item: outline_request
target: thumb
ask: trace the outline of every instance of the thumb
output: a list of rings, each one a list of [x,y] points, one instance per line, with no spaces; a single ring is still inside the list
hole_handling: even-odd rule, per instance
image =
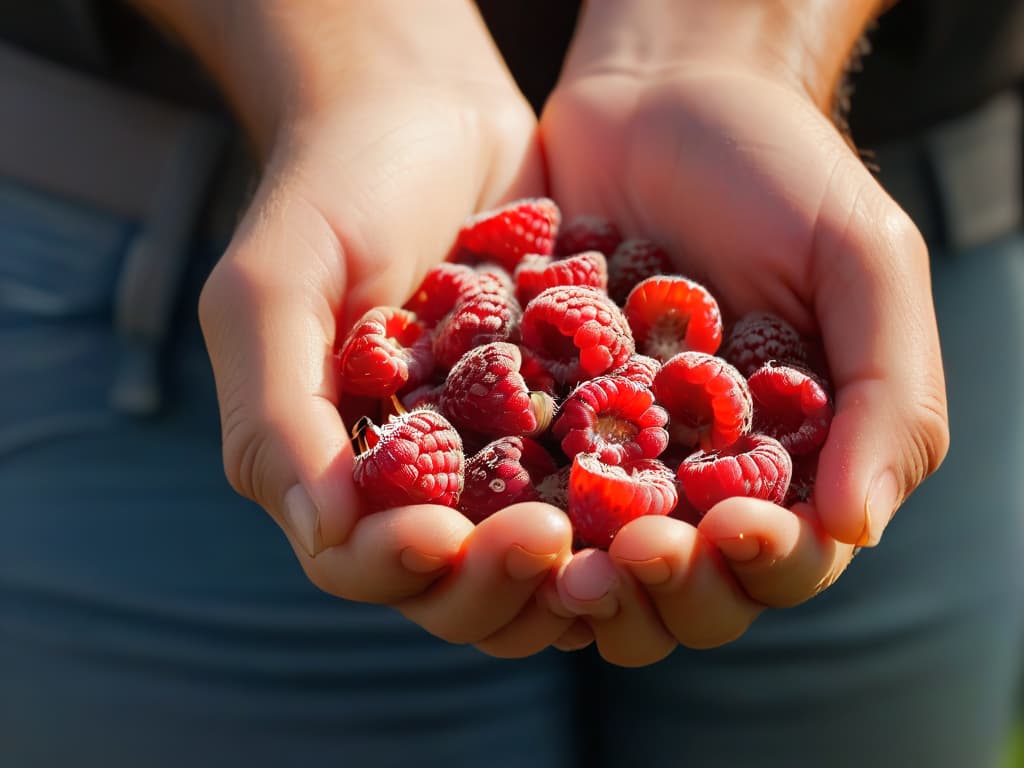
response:
[[[851,157],[846,173],[836,172],[825,198],[815,232],[813,272],[815,307],[836,392],[836,410],[827,442],[822,450],[815,490],[815,503],[824,529],[839,541],[862,546],[875,546],[898,506],[943,461],[949,442],[945,389],[938,335],[932,300],[927,248],[918,230],[858,161]]]
[[[296,546],[311,556],[345,540],[359,516],[359,501],[351,480],[354,458],[351,443],[336,406],[337,391],[330,359],[335,333],[332,287],[345,284],[337,244],[329,225],[297,201],[280,203],[276,211],[248,217],[204,287],[199,306],[200,321],[213,367],[220,407],[225,471],[233,489],[267,509]],[[288,235],[300,231],[301,238]]]

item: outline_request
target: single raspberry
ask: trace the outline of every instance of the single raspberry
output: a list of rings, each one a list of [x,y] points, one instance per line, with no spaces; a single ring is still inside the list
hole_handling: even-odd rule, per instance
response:
[[[554,413],[555,405],[553,398],[545,392],[530,392],[520,372],[521,356],[517,345],[501,342],[493,342],[470,350],[453,367],[448,375],[439,399],[440,411],[460,428],[480,434],[497,437],[509,435],[535,435],[544,431],[549,425]]]
[[[495,261],[511,273],[525,254],[550,255],[553,251],[555,238],[562,217],[556,204],[548,198],[530,198],[516,201],[500,208],[486,211],[469,218],[459,233],[456,242],[455,251],[459,260]]]
[[[561,447],[566,456],[571,458],[580,453],[596,453],[601,461],[608,464],[621,465],[639,459],[656,458],[668,445],[668,434],[664,427],[668,419],[666,411],[654,403],[653,393],[642,385],[625,378],[604,376],[582,382],[562,404],[552,430],[553,437],[561,440]]]
[[[519,303],[510,296],[486,292],[478,292],[462,302],[436,327],[433,338],[433,352],[438,364],[449,369],[467,352],[481,345],[496,341],[517,341],[522,313]]]
[[[804,364],[806,359],[805,348],[797,331],[785,321],[773,314],[762,312],[754,312],[746,314],[734,325],[721,349],[720,354],[740,371],[747,378],[765,363],[772,360]]]
[[[405,386],[414,386],[429,377],[435,367],[430,335],[412,312],[398,308],[382,306],[369,310],[355,324],[340,347],[337,360],[341,389],[346,395],[363,395],[381,398],[389,396]]]
[[[722,342],[722,317],[717,302],[703,286],[682,276],[656,276],[642,280],[629,294],[625,302],[624,311],[631,328],[638,351],[662,361],[684,351],[696,351],[714,354]]]
[[[477,271],[467,265],[442,262],[429,269],[419,286],[408,301],[403,305],[404,309],[414,312],[419,320],[428,327],[434,327],[458,303],[477,289],[479,284],[479,276]]]
[[[824,443],[828,433],[833,414],[832,402],[823,382],[805,368],[776,362],[767,362],[751,375],[748,382],[754,405],[753,429],[776,438],[792,456],[814,453]]]
[[[668,411],[670,439],[674,442],[690,448],[699,447],[705,450],[725,448],[750,430],[752,419],[752,399],[746,381],[736,369],[720,358],[701,352],[683,352],[666,361],[655,377],[653,389],[656,399]]]
[[[782,506],[790,507],[799,502],[808,502],[813,494],[818,466],[819,452],[802,456],[792,457],[793,464],[792,477]]]
[[[555,254],[561,256],[569,256],[588,251],[597,251],[608,257],[622,241],[622,236],[617,227],[602,217],[594,215],[581,215],[575,217],[561,227],[555,245]]]
[[[555,461],[540,444],[528,438],[515,436],[506,436],[489,443],[467,461],[465,471],[465,484],[458,507],[462,513],[476,524],[500,509],[515,503],[538,500],[540,495],[536,487],[542,480],[558,471]]]
[[[612,371],[608,375],[621,377],[629,379],[649,388],[653,386],[654,379],[663,364],[658,360],[644,355],[634,354],[628,359],[624,365]]]
[[[644,459],[621,466],[602,463],[596,454],[581,453],[574,458],[569,481],[568,513],[579,545],[607,549],[622,526],[636,518],[646,515],[668,515],[679,500],[676,482],[670,469],[656,459]]]
[[[515,273],[516,289],[516,297],[524,306],[544,290],[556,286],[589,286],[605,292],[607,287],[607,269],[605,257],[599,251],[587,251],[562,259],[552,259],[548,257],[532,255],[525,258],[519,265]]]
[[[561,286],[545,290],[525,307],[522,322],[522,341],[540,360],[560,383],[573,383],[602,374],[625,363],[635,350],[633,340],[625,317],[616,305],[598,290],[580,286]]]
[[[458,432],[440,413],[426,409],[411,411],[395,416],[378,428],[368,418],[358,422],[352,432],[358,450],[353,473],[355,482],[365,503],[374,510],[419,503],[432,503],[453,507],[458,503],[464,481],[464,458],[462,441]]]
[[[640,282],[649,277],[668,274],[673,274],[677,271],[668,253],[662,248],[650,240],[636,238],[623,241],[608,258],[608,271],[609,275],[608,294],[618,304],[623,304],[631,290]]]
[[[730,447],[716,451],[698,451],[682,462],[676,473],[683,494],[693,507],[703,514],[716,504],[726,498],[740,496],[761,499],[780,504],[785,498],[792,474],[792,458],[779,442],[765,435],[753,434],[742,437]]]

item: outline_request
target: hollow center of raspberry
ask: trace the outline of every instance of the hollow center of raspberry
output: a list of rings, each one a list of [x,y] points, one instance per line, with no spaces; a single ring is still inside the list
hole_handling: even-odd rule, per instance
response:
[[[597,418],[594,431],[607,442],[621,444],[631,441],[639,433],[637,428],[631,421],[611,415],[602,415]]]
[[[690,320],[689,314],[681,314],[677,311],[671,310],[659,316],[651,327],[644,345],[644,353],[648,355],[665,361],[678,353],[688,349],[685,339]]]
[[[539,329],[539,349],[535,350],[542,356],[549,359],[562,361],[574,359],[578,356],[578,351],[571,336],[564,335],[553,325],[545,323]]]

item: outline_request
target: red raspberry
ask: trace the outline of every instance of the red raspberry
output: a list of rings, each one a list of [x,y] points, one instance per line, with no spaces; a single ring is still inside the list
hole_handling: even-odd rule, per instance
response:
[[[625,317],[610,299],[595,289],[578,286],[561,286],[545,290],[525,307],[522,322],[522,340],[560,383],[573,383],[602,374],[623,364],[634,353],[634,344]]]
[[[513,341],[517,339],[522,311],[514,298],[501,294],[486,292],[478,292],[462,302],[437,326],[434,335],[433,350],[437,363],[446,368],[450,368],[467,352],[481,345],[496,341]]]
[[[607,257],[612,254],[622,241],[621,234],[616,226],[602,217],[594,215],[582,215],[575,217],[560,228],[555,246],[555,254],[561,256],[569,256],[591,250],[600,252]]]
[[[555,238],[562,217],[556,204],[548,198],[521,199],[500,208],[486,211],[469,218],[458,235],[455,248],[458,258],[479,261],[495,261],[511,273],[525,254],[550,255],[553,251]]]
[[[439,399],[440,411],[455,424],[465,430],[493,437],[512,435],[534,435],[543,432],[549,425],[555,409],[554,399],[546,393],[529,391],[520,372],[521,356],[517,345],[501,342],[493,342],[468,351],[449,372]]]
[[[624,377],[649,388],[653,386],[654,379],[663,364],[658,360],[644,355],[633,354],[623,366],[612,371],[607,375]]]
[[[793,463],[792,478],[782,506],[790,507],[799,502],[807,502],[812,498],[817,472],[819,455],[817,452],[806,456],[792,457]]]
[[[754,434],[742,437],[729,448],[712,452],[698,451],[683,461],[676,474],[683,493],[692,506],[702,514],[723,499],[738,496],[762,499],[781,504],[785,498],[792,474],[792,459],[779,442],[765,435]]]
[[[638,350],[642,353],[663,361],[683,351],[696,351],[714,354],[722,342],[722,318],[717,302],[702,285],[681,276],[655,276],[643,280],[629,293],[624,306],[624,312],[630,325]]]
[[[338,353],[337,363],[342,391],[348,395],[363,395],[384,399],[405,386],[415,386],[430,376],[434,368],[434,357],[432,353],[430,335],[411,311],[384,306],[374,308],[365,313],[348,334]]]
[[[514,280],[509,272],[500,265],[493,263],[486,263],[476,266],[477,281],[476,285],[465,298],[479,292],[494,294],[498,294],[509,297],[514,296],[515,288]]]
[[[464,481],[464,457],[461,437],[455,429],[439,412],[423,409],[395,416],[378,428],[368,418],[358,422],[353,430],[358,452],[356,457],[353,476],[362,497],[369,508],[376,510],[411,504],[432,503],[453,507],[458,503]]]
[[[569,488],[569,480],[571,472],[571,465],[564,465],[555,472],[542,479],[537,485],[539,500],[567,512],[568,508]]]
[[[560,407],[559,415],[553,426],[552,435],[561,440],[561,448],[569,459],[580,453],[596,453],[601,461],[608,464],[620,465],[639,459],[656,458],[668,445],[668,434],[664,427],[669,417],[664,409],[655,404],[652,392],[644,386],[624,378],[614,377],[599,377],[580,384]]]
[[[462,513],[476,524],[500,509],[516,503],[539,500],[540,494],[536,487],[542,480],[558,471],[554,460],[541,445],[528,438],[513,436],[506,436],[489,443],[466,462],[465,484],[458,507]]]
[[[399,393],[400,404],[404,410],[410,411],[417,409],[428,408],[434,410],[439,410],[439,400],[443,386],[435,383],[427,383]]]
[[[622,466],[609,465],[600,461],[596,454],[582,453],[574,457],[569,484],[568,513],[579,545],[607,549],[622,526],[636,518],[646,515],[668,515],[679,500],[676,482],[670,469],[656,459],[645,459]]]
[[[725,448],[750,430],[752,419],[752,399],[746,381],[736,369],[718,357],[702,352],[683,352],[667,361],[655,377],[653,391],[657,400],[669,412],[669,431],[672,441],[688,447],[699,447],[705,450]]]
[[[785,321],[773,314],[761,312],[753,312],[746,315],[736,322],[721,350],[721,355],[739,370],[744,376],[749,377],[766,362],[773,360],[803,364],[806,359],[805,348],[797,331]]]
[[[433,327],[458,303],[477,289],[479,282],[479,276],[476,270],[466,265],[443,262],[429,269],[421,283],[410,299],[403,305],[404,309],[414,312],[420,321],[429,327]]]
[[[792,456],[814,453],[825,442],[833,414],[831,399],[823,383],[807,369],[768,361],[750,376],[748,383],[754,404],[753,429],[776,438]]]
[[[524,306],[544,290],[556,286],[589,286],[604,292],[607,287],[607,269],[605,257],[599,251],[587,251],[567,258],[554,260],[549,257],[532,255],[525,258],[518,267],[515,274],[516,288],[516,297]]]
[[[640,282],[649,277],[666,274],[674,274],[676,270],[668,253],[654,242],[644,239],[630,239],[622,241],[608,259],[608,267],[609,277],[608,294],[618,304],[623,304],[632,289]]]

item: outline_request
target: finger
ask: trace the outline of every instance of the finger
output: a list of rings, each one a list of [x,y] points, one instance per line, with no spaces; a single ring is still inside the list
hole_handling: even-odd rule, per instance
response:
[[[593,631],[588,623],[582,619],[575,619],[568,628],[556,641],[553,645],[560,650],[568,652],[580,650],[590,646],[596,640]]]
[[[344,540],[360,515],[359,502],[351,479],[354,459],[351,443],[337,410],[338,390],[329,359],[334,340],[333,295],[329,285],[343,280],[311,267],[312,275],[323,277],[323,285],[310,285],[320,278],[254,269],[250,265],[254,252],[290,252],[297,263],[323,263],[325,253],[336,254],[337,244],[325,223],[298,205],[289,205],[276,225],[243,229],[205,286],[200,302],[200,319],[213,367],[220,407],[225,471],[236,491],[262,505],[288,533],[290,540],[309,556]],[[303,231],[300,242],[292,242],[287,232]]]
[[[461,556],[453,571],[424,594],[395,605],[403,614],[435,635],[454,643],[478,643],[512,622],[522,611],[549,573],[568,557],[571,549],[571,525],[563,512],[547,504],[525,503],[510,506],[485,519],[466,538]],[[546,640],[549,644],[561,633],[560,629]]]
[[[825,530],[840,541],[867,546],[876,545],[899,504],[942,462],[949,440],[943,372],[931,293],[927,249],[918,231],[859,164],[851,162],[849,173],[836,173],[820,215],[815,237],[815,306],[836,391],[836,411],[820,462],[815,491],[818,510]]]
[[[558,578],[558,590],[563,603],[569,609],[585,617],[593,632],[597,647],[602,657],[610,663],[626,667],[634,667],[652,664],[666,657],[677,645],[676,640],[666,630],[646,593],[628,571],[616,567],[606,551],[587,549],[576,553],[563,567]]]
[[[807,504],[797,504],[792,511],[761,500],[731,497],[711,508],[700,523],[698,529],[721,553],[729,568],[748,596],[756,601],[772,607],[790,607],[814,597],[838,578],[852,557],[853,546],[838,542],[822,530],[813,507]]]
[[[585,624],[563,610],[560,614],[551,608],[559,600],[553,570],[548,572],[548,577],[536,592],[533,600],[529,600],[519,614],[510,623],[476,644],[477,648],[490,655],[503,658],[521,658],[532,655],[559,642],[574,644],[580,649],[593,640],[593,635]],[[576,622],[583,624],[590,639],[585,641],[580,631],[566,635]]]
[[[618,533],[609,550],[614,562],[631,573],[645,587],[665,627],[679,643],[691,648],[710,648],[730,642],[743,634],[765,607],[749,598],[732,576],[715,547],[695,527],[664,516],[644,516],[630,522]]]
[[[377,512],[361,518],[343,544],[328,548],[314,559],[297,548],[300,562],[307,575],[316,586],[327,593],[350,600],[386,604],[394,604],[420,594],[457,565],[465,542],[473,530],[473,524],[456,510],[436,505],[415,505]]]

